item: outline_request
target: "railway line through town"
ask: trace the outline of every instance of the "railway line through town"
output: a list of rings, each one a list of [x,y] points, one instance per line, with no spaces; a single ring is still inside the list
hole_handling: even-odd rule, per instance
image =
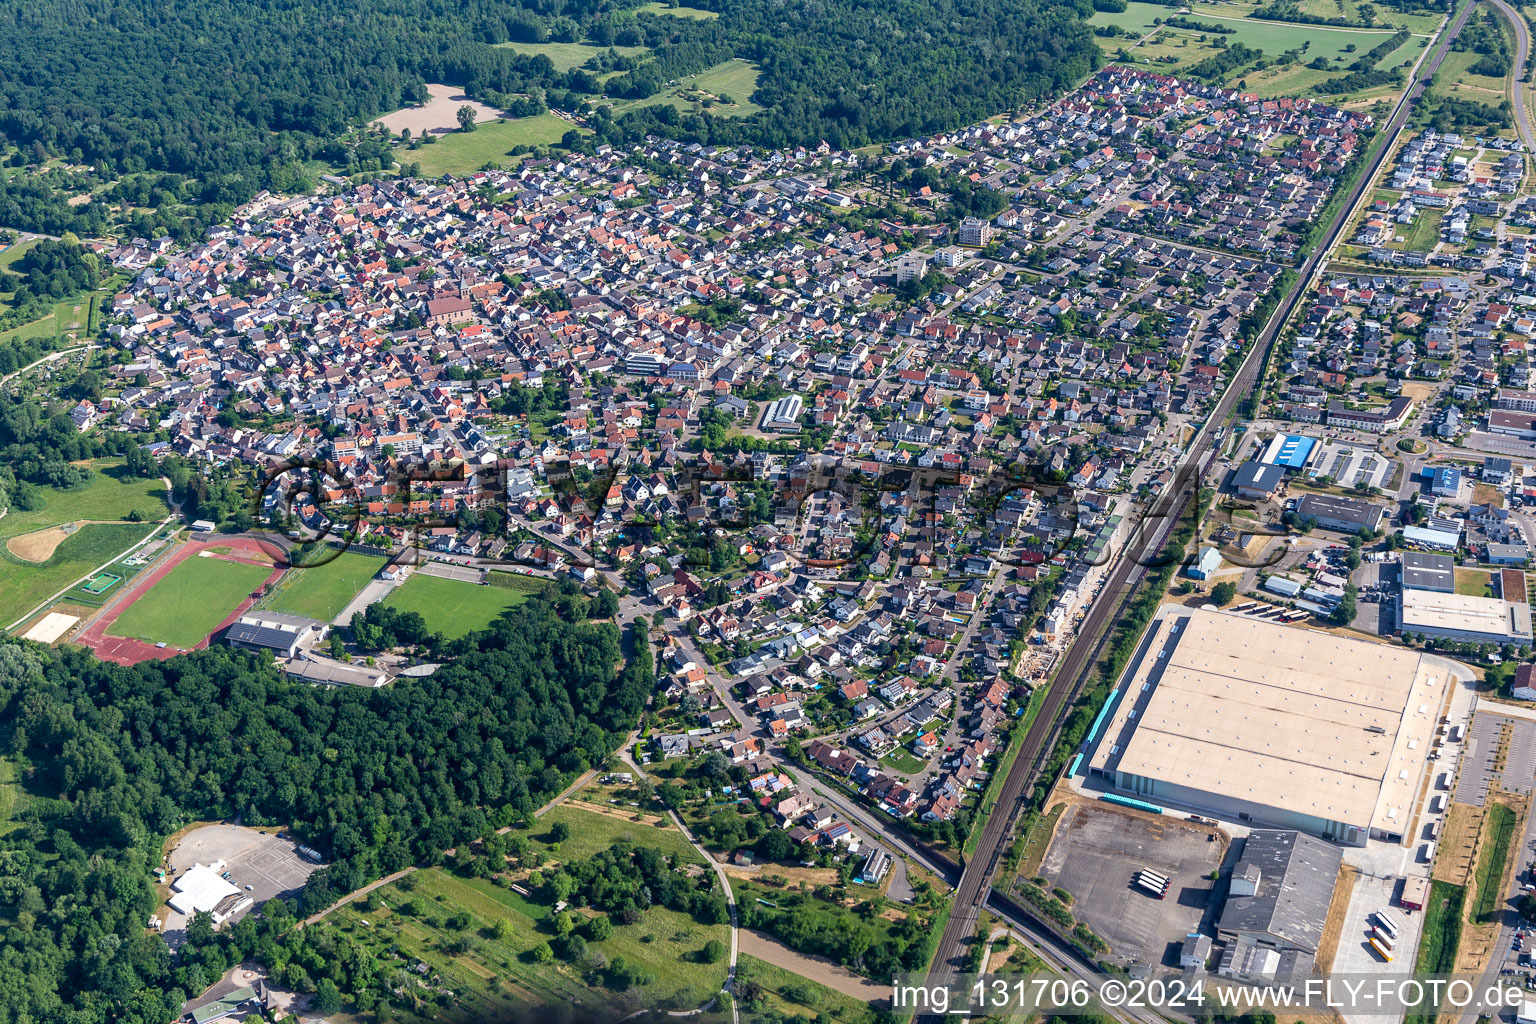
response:
[[[994,812],[983,827],[974,853],[963,866],[947,926],[937,945],[931,969],[938,974],[960,970],[965,945],[976,931],[979,915],[991,897],[993,879],[1028,793],[1051,754],[1066,716],[1074,706],[1119,617],[1147,576],[1180,517],[1196,505],[1203,471],[1208,468],[1239,401],[1256,391],[1267,363],[1268,352],[1326,264],[1328,257],[1395,145],[1427,83],[1438,70],[1450,44],[1461,31],[1477,1],[1465,4],[1442,34],[1432,54],[1418,66],[1382,131],[1382,137],[1321,239],[1299,269],[1295,285],[1272,314],[1209,417],[1191,442],[1180,472],[1156,502],[1123,549],[1103,591],[1085,616],[1078,638],[1065,655],[1042,708],[1025,737],[1019,757],[1003,781]]]

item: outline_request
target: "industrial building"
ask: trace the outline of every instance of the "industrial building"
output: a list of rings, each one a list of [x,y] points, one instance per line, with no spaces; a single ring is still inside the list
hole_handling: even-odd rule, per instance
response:
[[[1317,443],[1315,439],[1301,435],[1289,434],[1280,434],[1271,440],[1260,460],[1264,463],[1279,466],[1285,469],[1301,469],[1305,466]]]
[[[1406,590],[1417,590],[1449,594],[1455,591],[1454,562],[1452,556],[1428,552],[1404,551],[1401,556],[1400,571],[1402,588]]]
[[[1354,499],[1310,493],[1303,496],[1297,507],[1297,515],[1304,519],[1311,519],[1321,528],[1349,533],[1357,533],[1362,527],[1374,533],[1379,528],[1385,516],[1385,508]]]
[[[1516,603],[1497,598],[1404,589],[1398,604],[1397,625],[1398,631],[1457,640],[1528,645],[1532,644],[1532,618],[1530,605],[1524,602]]]
[[[302,616],[278,612],[253,610],[240,615],[225,631],[225,641],[232,646],[248,649],[273,651],[274,655],[292,658],[303,644],[324,640],[328,630],[327,623]]]
[[[1253,829],[1244,841],[1240,858],[1232,872],[1229,893],[1217,924],[1218,937],[1233,947],[1252,946],[1275,954],[1298,953],[1313,958],[1322,942],[1327,915],[1342,864],[1342,850],[1331,844],[1293,830]],[[1252,970],[1252,958],[1239,955],[1235,958],[1249,960],[1249,969],[1240,973],[1265,974],[1273,971]]]
[[[1206,812],[1226,819],[1297,830],[1350,845],[1363,845],[1370,839],[1401,843],[1411,826],[1413,804],[1450,675],[1440,660],[1405,649],[1213,610],[1170,607],[1159,614],[1090,733],[1089,775],[1114,789],[1150,802]]]
[[[1232,482],[1233,490],[1241,497],[1257,500],[1268,500],[1282,484],[1285,476],[1285,469],[1280,466],[1250,460],[1241,464],[1235,472]]]

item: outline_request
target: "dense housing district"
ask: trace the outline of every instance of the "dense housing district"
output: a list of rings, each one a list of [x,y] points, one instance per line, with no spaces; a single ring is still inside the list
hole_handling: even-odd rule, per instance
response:
[[[597,871],[564,850],[601,824],[628,842],[663,833],[700,894],[666,904],[695,923],[729,933],[731,976],[707,974],[726,947],[672,951],[709,979],[690,1010],[722,986],[801,972],[867,1013],[871,980],[925,968],[974,838],[998,813],[1011,816],[986,918],[960,967],[1073,969],[1085,958],[1107,968],[1254,979],[1280,971],[1463,971],[1531,978],[1522,942],[1536,899],[1522,895],[1536,790],[1536,685],[1528,566],[1536,513],[1536,410],[1528,346],[1536,335],[1529,155],[1520,141],[1409,127],[1355,205],[1336,202],[1383,126],[1355,105],[1273,98],[1113,64],[1046,108],[862,151],[705,146],[653,137],[456,177],[338,181],[319,195],[260,195],[192,245],[142,238],[88,245],[119,277],[92,346],[21,369],[5,386],[59,401],[64,433],[110,441],[140,477],[166,472],[174,508],[154,510],[135,539],[8,610],[14,635],[135,666],[219,644],[256,653],[302,684],[386,692],[420,685],[531,601],[623,627],[627,657],[656,667],[641,729],[550,806],[552,827],[495,821],[482,838],[312,921],[348,934],[399,928],[438,930],[415,886],[449,905],[489,893],[542,929],[516,959],[538,998],[572,998],[574,978],[649,1006],[646,949],[594,966],[589,951],[636,923],[597,912]],[[168,901],[151,923],[176,948],[297,890],[332,852],[285,833],[220,825],[179,837],[161,867]],[[1065,748],[1017,821],[998,795],[1043,707],[1078,679],[1063,667],[1152,510],[1192,486],[1183,557],[1146,575],[1151,598],[1128,605],[1065,723]],[[388,950],[400,1001],[459,999],[492,960],[468,940],[410,938]],[[192,1020],[309,1005],[310,993],[268,964],[193,995]],[[99,524],[83,513],[6,536],[20,573]],[[1259,338],[1333,215],[1349,220],[1265,354]],[[1249,394],[1228,393],[1252,356],[1265,369]],[[482,920],[487,943],[525,926]],[[1484,952],[1456,951],[1464,926]]]

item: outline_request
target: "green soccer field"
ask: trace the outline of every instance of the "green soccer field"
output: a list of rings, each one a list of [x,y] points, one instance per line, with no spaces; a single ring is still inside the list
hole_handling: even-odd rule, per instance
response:
[[[424,575],[418,572],[412,575],[405,583],[394,589],[385,601],[386,606],[402,611],[414,611],[421,614],[429,630],[453,638],[487,628],[506,610],[525,603],[529,595],[526,590],[489,586]]]
[[[385,564],[385,558],[342,551],[336,558],[320,564],[290,569],[278,584],[278,590],[261,605],[272,610],[299,615],[327,622],[335,618]]]
[[[181,648],[192,648],[216,628],[245,598],[258,589],[272,572],[265,567],[194,555],[177,565],[145,594],[129,606],[107,630],[111,635],[144,640],[153,643],[163,642]]]

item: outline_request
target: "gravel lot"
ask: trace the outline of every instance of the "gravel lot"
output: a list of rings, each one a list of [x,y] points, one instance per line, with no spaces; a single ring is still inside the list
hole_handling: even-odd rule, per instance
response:
[[[1225,845],[1207,840],[1209,832],[1167,817],[1153,818],[1119,811],[1105,805],[1077,805],[1065,813],[1043,863],[1041,873],[1074,896],[1073,914],[1109,943],[1114,959],[1177,966],[1178,949],[1186,935],[1200,928],[1210,910],[1212,882],[1205,876],[1218,867]],[[1139,890],[1134,880],[1135,871],[1145,866],[1170,878],[1169,897],[1160,901]]]

